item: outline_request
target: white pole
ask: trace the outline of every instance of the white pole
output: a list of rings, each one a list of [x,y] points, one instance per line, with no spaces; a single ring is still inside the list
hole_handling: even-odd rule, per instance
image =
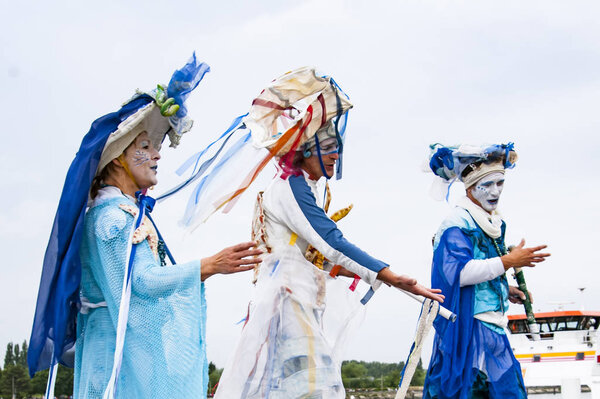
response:
[[[440,305],[439,310],[439,314],[443,317],[453,322],[455,321],[457,317],[454,313]],[[424,297],[415,295],[411,293],[396,287],[397,289],[415,300],[421,303],[423,303],[425,299]]]

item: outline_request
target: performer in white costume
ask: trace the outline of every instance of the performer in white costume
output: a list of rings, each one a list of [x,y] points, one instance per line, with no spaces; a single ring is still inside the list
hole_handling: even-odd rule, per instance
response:
[[[215,396],[220,399],[253,398],[345,398],[345,391],[342,383],[340,359],[335,356],[337,341],[329,338],[324,329],[323,320],[325,309],[325,283],[335,265],[343,266],[341,274],[358,276],[372,287],[363,301],[364,303],[381,282],[440,301],[444,300],[439,290],[425,288],[411,278],[398,275],[391,271],[387,264],[371,256],[346,240],[341,232],[319,204],[318,179],[332,177],[343,146],[341,123],[351,105],[343,93],[330,77],[316,77],[313,69],[301,69],[290,73],[273,82],[253,103],[255,107],[259,106],[273,110],[300,107],[290,98],[299,93],[308,93],[304,109],[312,114],[296,126],[304,126],[297,139],[290,138],[291,144],[276,153],[279,167],[279,172],[267,190],[258,196],[253,227],[254,237],[268,253],[256,275],[256,289],[245,326],[233,357],[224,371]],[[304,257],[310,244],[327,258],[322,270]],[[245,123],[254,132],[261,127],[252,117],[257,113],[251,112]],[[320,86],[316,94],[309,89]],[[310,122],[315,122],[312,132]],[[265,133],[266,138],[274,137]]]

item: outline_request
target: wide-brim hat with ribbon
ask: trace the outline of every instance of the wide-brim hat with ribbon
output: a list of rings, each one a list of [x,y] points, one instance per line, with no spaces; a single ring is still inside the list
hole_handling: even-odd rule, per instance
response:
[[[189,117],[184,102],[188,95],[197,85],[209,68],[207,64],[197,64],[195,53],[189,63],[181,69],[175,72],[168,86],[158,85],[156,89],[147,93],[139,92],[130,100],[126,104],[138,97],[144,95],[149,95],[154,100],[139,109],[120,123],[115,131],[111,132],[103,149],[96,173],[99,174],[106,165],[113,159],[117,158],[133,141],[139,134],[146,131],[155,149],[160,150],[164,139],[168,135],[170,142],[170,147],[176,148],[180,142],[181,136],[192,128],[193,122]]]
[[[184,67],[174,72],[166,90],[163,85],[148,93],[138,93],[118,110],[95,120],[84,138],[67,174],[44,259],[41,279],[28,354],[28,364],[31,377],[38,371],[49,367],[52,363],[59,362],[72,367],[72,359],[62,356],[74,345],[76,333],[75,322],[80,302],[79,287],[81,276],[81,267],[79,252],[83,228],[83,222],[90,188],[94,178],[108,162],[119,156],[142,131],[147,130],[155,146],[159,148],[166,134],[170,137],[171,147],[178,144],[182,134],[188,131],[192,125],[185,106],[185,100],[210,69],[207,64],[197,62],[195,53]]]
[[[317,131],[335,118],[339,118],[347,112],[353,106],[346,95],[330,76],[317,76],[315,68],[311,67],[304,67],[289,72],[276,79],[268,85],[252,103],[251,109],[243,121],[251,131],[254,145],[276,151],[274,156],[281,156],[287,153],[294,147],[299,147],[314,136]],[[286,133],[296,139],[286,141]],[[282,139],[286,142],[278,146]]]

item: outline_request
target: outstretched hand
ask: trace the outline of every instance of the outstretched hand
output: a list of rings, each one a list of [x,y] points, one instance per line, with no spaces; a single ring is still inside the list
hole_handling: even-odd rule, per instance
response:
[[[416,279],[402,275],[398,275],[391,271],[389,267],[387,267],[378,272],[378,279],[387,284],[411,293],[417,295],[425,297],[436,301],[442,303],[444,302],[445,296],[440,293],[443,292],[439,289],[428,288],[418,284]]]
[[[542,245],[533,247],[525,248],[525,240],[523,238],[518,246],[513,247],[509,254],[502,256],[501,259],[506,270],[512,267],[534,267],[536,263],[542,262],[552,254],[548,253],[539,253],[540,250],[545,249],[548,245]]]
[[[257,255],[261,255],[263,251],[259,249],[250,249],[256,246],[255,242],[242,243],[226,248],[214,255],[201,260],[201,280],[203,281],[215,274],[228,274],[241,272],[250,270],[254,268],[256,264],[260,263],[263,260]]]

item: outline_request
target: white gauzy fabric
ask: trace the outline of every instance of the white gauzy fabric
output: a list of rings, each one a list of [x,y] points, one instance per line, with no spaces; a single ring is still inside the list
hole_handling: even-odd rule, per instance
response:
[[[460,286],[462,287],[470,285],[474,285],[485,281],[489,281],[505,273],[504,266],[500,257],[493,257],[495,258],[481,259],[473,259],[466,263],[460,274]]]
[[[305,259],[304,254],[309,242],[333,262],[360,274],[367,281],[375,284],[376,273],[366,269],[322,241],[303,215],[290,190],[288,181],[276,177],[262,198],[267,240],[272,252],[264,258],[260,268],[246,323],[233,355],[224,370],[215,397],[219,399],[242,398],[248,399],[259,398],[283,399],[317,397],[324,399],[341,399],[346,397],[340,373],[344,341],[364,313],[364,306],[359,302],[363,294],[348,290],[351,280],[341,277],[334,279]],[[307,181],[315,197],[320,199],[313,181]]]
[[[464,196],[457,201],[457,206],[467,210],[479,227],[489,236],[495,239],[501,236],[502,217],[498,211],[494,211],[490,214],[482,208],[474,203],[468,197]]]

